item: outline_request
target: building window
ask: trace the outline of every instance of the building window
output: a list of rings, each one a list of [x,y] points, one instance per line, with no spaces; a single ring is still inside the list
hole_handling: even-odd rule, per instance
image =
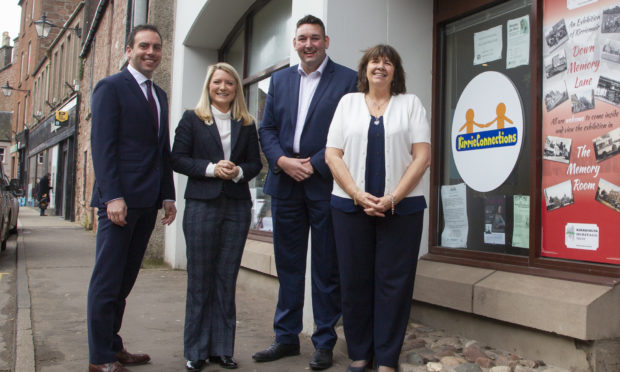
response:
[[[439,182],[444,191],[445,199],[438,193],[440,203],[438,241],[443,246],[471,250],[523,256],[528,256],[529,233],[525,242],[518,240],[521,236],[513,236],[514,219],[514,204],[522,196],[529,197],[529,175],[530,155],[529,142],[523,141],[517,161],[510,173],[499,187],[476,185],[474,180],[469,179],[468,169],[464,169],[472,157],[492,150],[454,151],[453,146],[455,126],[459,136],[467,136],[467,134],[492,133],[499,126],[496,122],[485,128],[481,128],[494,119],[495,107],[486,112],[470,103],[464,114],[460,116],[460,100],[474,78],[488,71],[499,72],[513,82],[523,102],[522,117],[530,117],[530,68],[529,63],[513,68],[507,68],[507,59],[501,56],[501,51],[480,51],[481,46],[475,41],[482,36],[506,46],[504,28],[509,20],[525,17],[529,18],[530,5],[522,1],[510,1],[503,4],[447,24],[443,27],[444,47],[444,90],[442,96],[442,132],[441,143],[438,147],[441,154]],[[460,237],[449,236],[443,230],[455,231],[451,216],[443,213],[459,206],[465,207],[467,212],[467,226],[460,226]],[[464,205],[456,204],[455,195],[465,195]],[[476,50],[480,53],[498,53],[490,57],[475,55]],[[482,181],[487,182],[487,177],[481,172]],[[490,107],[499,103],[483,102]],[[477,64],[477,58],[484,62]],[[529,31],[526,37],[529,43]],[[460,187],[447,188],[451,185]]]
[[[45,155],[42,151],[42,153],[37,154],[37,164],[41,165],[45,163]]]
[[[0,163],[4,164],[5,162],[5,156],[6,148],[2,147],[0,147]]]
[[[258,126],[262,117],[270,79],[272,73],[289,65],[289,55],[292,37],[289,33],[292,27],[290,27],[292,7],[291,0],[272,0],[268,2],[259,2],[247,12],[245,17],[229,35],[225,43],[220,50],[220,60],[230,63],[241,74],[249,111],[256,118]],[[253,209],[251,229],[255,235],[257,231],[266,232],[272,232],[270,197],[262,192],[267,172],[267,162],[262,153],[264,166],[259,175],[250,182],[250,187],[253,200]]]
[[[457,0],[438,0],[435,12],[435,54],[433,101],[433,162],[431,176],[430,231],[430,258],[439,260],[496,269],[584,279],[580,274],[593,274],[620,277],[620,269],[614,228],[619,222],[620,178],[617,172],[620,162],[613,145],[620,132],[604,125],[604,118],[617,111],[618,70],[606,61],[617,60],[612,54],[614,42],[608,36],[616,31],[618,7],[608,1],[588,8],[582,5],[570,7],[550,0],[481,1],[461,7]],[[615,153],[596,153],[603,146]],[[593,11],[602,16],[590,17]],[[600,47],[601,55],[592,51]]]

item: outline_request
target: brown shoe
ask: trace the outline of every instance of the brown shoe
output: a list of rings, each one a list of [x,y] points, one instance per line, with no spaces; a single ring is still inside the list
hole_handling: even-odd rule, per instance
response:
[[[96,364],[89,364],[89,372],[130,372],[129,370],[125,368],[118,362],[112,362],[114,363]]]
[[[133,354],[129,353],[125,348],[115,353],[115,356],[119,362],[123,365],[139,365],[148,363],[150,360],[150,356],[147,354]]]

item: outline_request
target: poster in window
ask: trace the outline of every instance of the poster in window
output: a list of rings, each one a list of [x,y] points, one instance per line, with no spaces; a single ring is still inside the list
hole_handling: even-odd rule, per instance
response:
[[[505,245],[506,241],[505,239],[506,229],[505,196],[489,196],[484,199],[484,210],[485,214],[484,223],[484,244]]]
[[[542,185],[544,199],[541,206],[542,230],[541,256],[612,264],[620,264],[620,248],[618,244],[620,220],[620,112],[620,6],[617,1],[609,0],[590,1],[586,0],[544,0],[543,11],[542,79],[543,83],[542,148],[543,152]]]

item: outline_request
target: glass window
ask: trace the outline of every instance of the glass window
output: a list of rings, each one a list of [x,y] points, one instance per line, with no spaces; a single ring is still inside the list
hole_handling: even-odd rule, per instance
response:
[[[528,256],[529,222],[515,221],[515,214],[529,217],[530,159],[530,138],[534,125],[529,122],[531,107],[530,103],[529,24],[530,0],[513,0],[444,25],[442,29],[443,45],[443,79],[441,90],[440,135],[437,143],[440,153],[437,217],[438,215],[437,245],[448,247],[442,240],[442,231],[446,228],[444,210],[459,206],[455,199],[442,199],[441,186],[465,184],[466,222],[461,224],[462,237],[459,243],[451,246],[468,250]],[[521,146],[514,166],[503,182],[489,191],[476,191],[482,188],[473,188],[454,157],[459,155],[453,146],[454,126],[461,127],[461,133],[473,133],[478,134],[507,131],[516,125],[510,125],[509,114],[505,115],[506,121],[501,123],[502,113],[499,106],[503,103],[488,102],[492,109],[486,117],[483,112],[470,109],[462,117],[457,105],[468,84],[483,73],[490,71],[499,73],[512,82],[520,98],[522,106],[523,130],[517,134],[521,137]],[[520,27],[524,27],[521,41],[527,44],[529,50],[521,52],[521,61],[516,64],[514,55],[508,56],[508,27],[514,27],[516,20],[525,19]],[[527,238],[514,245],[513,234],[522,233],[525,226]],[[520,205],[516,204],[526,199],[526,215]],[[483,170],[485,165],[477,163],[470,165]]]
[[[261,153],[262,161],[264,165],[259,175],[252,180],[250,184],[251,192],[254,200],[253,209],[253,216],[251,228],[256,230],[267,231],[272,231],[270,197],[263,193],[263,188],[267,174],[267,161],[262,152]],[[270,77],[268,77],[248,86],[248,95],[249,103],[248,108],[250,112],[256,119],[258,124],[261,121],[264,111],[265,102],[268,92]]]
[[[289,35],[289,23],[291,19],[291,0],[272,0],[266,5],[253,17],[252,30],[249,46],[248,66],[247,75],[252,76],[285,59],[289,58],[293,35]]]
[[[237,70],[244,80],[244,89],[249,111],[256,119],[257,128],[262,118],[271,75],[275,71],[287,67],[292,38],[290,34],[291,10],[291,0],[273,0],[266,3],[255,4],[255,8],[247,12],[239,27],[235,28],[228,37],[228,41],[221,49],[222,60],[228,62]],[[249,183],[253,201],[252,224],[250,228],[254,231],[272,232],[270,197],[262,192],[267,173],[267,161],[261,151],[263,168],[259,175]],[[259,234],[252,235],[259,239],[266,234]],[[248,51],[248,55],[244,56],[244,51]]]
[[[243,28],[239,31],[237,36],[231,44],[227,52],[227,62],[234,67],[242,78],[244,77],[243,54],[244,44],[244,40],[245,28]]]

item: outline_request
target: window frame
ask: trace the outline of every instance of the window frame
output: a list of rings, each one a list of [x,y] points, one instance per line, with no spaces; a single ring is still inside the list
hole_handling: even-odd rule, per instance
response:
[[[249,89],[252,84],[269,77],[274,73],[290,66],[290,58],[284,59],[252,75],[247,76],[248,66],[248,56],[250,48],[250,40],[252,40],[252,29],[254,16],[262,10],[271,0],[258,0],[243,14],[227,36],[218,51],[218,61],[226,63],[229,50],[237,39],[237,37],[243,37],[243,47],[242,54],[243,71],[239,71],[241,77],[246,103],[249,104]],[[250,228],[248,235],[248,239],[272,243],[273,241],[273,233],[269,231],[263,231]],[[256,123],[257,127],[260,124]]]
[[[541,215],[542,191],[540,187],[542,174],[542,75],[544,71],[542,64],[542,40],[543,0],[532,0],[530,12],[530,67],[531,83],[529,100],[532,108],[529,118],[524,118],[530,123],[530,183],[529,187],[530,205],[530,235],[528,256],[518,256],[496,253],[441,247],[439,240],[439,201],[441,169],[441,150],[434,146],[432,154],[429,219],[429,252],[423,259],[463,265],[585,282],[612,285],[620,282],[620,265],[616,266],[605,264],[549,258],[541,256]],[[444,134],[443,117],[443,74],[444,64],[442,59],[445,54],[445,42],[441,28],[446,24],[503,3],[510,0],[473,0],[466,2],[455,0],[435,0],[433,26],[433,66],[432,143],[439,143]]]

